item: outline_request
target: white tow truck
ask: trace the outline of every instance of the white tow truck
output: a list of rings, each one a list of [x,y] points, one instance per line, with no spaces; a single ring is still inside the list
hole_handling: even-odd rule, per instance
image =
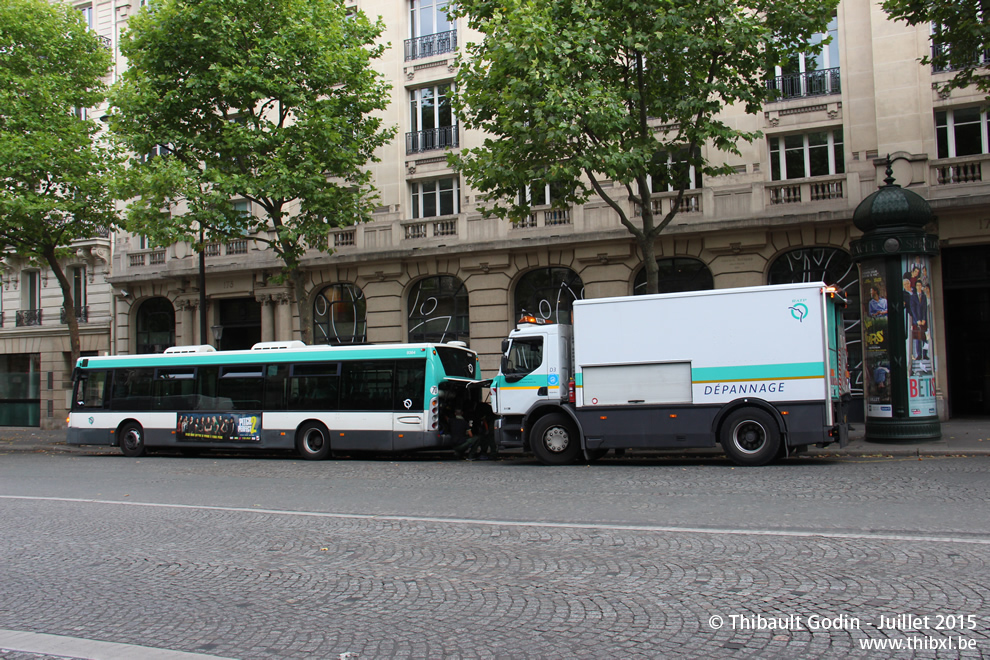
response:
[[[847,356],[841,310],[846,304],[838,290],[817,282],[574,301],[572,325],[554,324],[526,315],[503,343],[500,371],[491,386],[499,447],[528,449],[545,465],[597,459],[608,451],[715,447],[719,442],[729,458],[740,465],[761,465],[812,445],[847,444],[848,430],[843,409],[849,395]]]

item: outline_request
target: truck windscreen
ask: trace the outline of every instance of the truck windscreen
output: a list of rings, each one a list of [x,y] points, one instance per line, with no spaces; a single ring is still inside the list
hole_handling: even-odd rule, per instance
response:
[[[437,346],[436,350],[444,369],[446,376],[453,377],[475,379],[479,378],[475,368],[476,357],[474,353],[458,348],[441,346]]]

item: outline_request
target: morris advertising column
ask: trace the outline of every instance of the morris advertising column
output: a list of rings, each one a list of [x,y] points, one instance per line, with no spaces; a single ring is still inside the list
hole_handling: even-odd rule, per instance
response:
[[[934,340],[930,258],[938,253],[938,237],[925,232],[925,227],[934,220],[929,204],[922,197],[895,184],[889,159],[884,185],[861,202],[855,211],[853,221],[864,235],[851,243],[852,253],[860,268],[864,350],[864,376],[866,411],[866,441],[929,440],[941,437],[936,405]]]

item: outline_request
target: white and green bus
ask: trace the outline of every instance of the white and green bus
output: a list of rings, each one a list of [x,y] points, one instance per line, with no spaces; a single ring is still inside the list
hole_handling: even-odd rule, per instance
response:
[[[444,421],[457,407],[480,397],[478,355],[460,343],[371,345],[351,347],[305,346],[302,342],[258,343],[250,350],[216,352],[211,346],[173,347],[164,353],[80,358],[73,374],[73,397],[68,422],[68,444],[119,446],[124,456],[142,456],[148,448],[198,449],[295,449],[305,459],[317,460],[329,457],[333,451],[367,451],[390,452],[450,448],[450,437],[444,434]]]

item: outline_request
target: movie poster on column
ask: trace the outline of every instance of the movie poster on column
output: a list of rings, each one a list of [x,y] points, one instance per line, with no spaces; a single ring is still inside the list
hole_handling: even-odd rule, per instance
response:
[[[935,392],[933,318],[929,258],[923,255],[908,255],[903,257],[902,293],[905,306],[905,325],[908,390],[908,417],[933,417],[937,415],[937,406]]]
[[[864,353],[867,408],[867,417],[892,417],[891,385],[889,347],[887,285],[883,260],[870,260],[863,263],[861,272],[862,288],[866,295],[862,296],[865,349]]]

